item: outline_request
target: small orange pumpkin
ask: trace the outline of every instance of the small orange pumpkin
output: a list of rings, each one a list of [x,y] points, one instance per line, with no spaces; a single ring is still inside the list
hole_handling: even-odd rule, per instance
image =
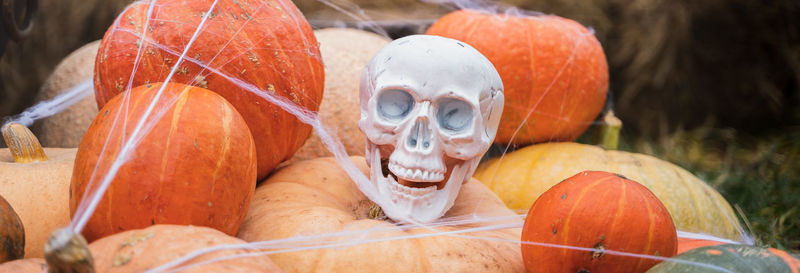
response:
[[[236,234],[243,220],[256,184],[256,153],[253,139],[244,120],[232,106],[218,94],[202,88],[175,83],[165,85],[161,98],[155,105],[153,113],[163,113],[163,117],[150,116],[151,131],[144,134],[126,162],[119,170],[103,198],[82,232],[89,242],[125,230],[142,228],[155,224],[187,224],[209,226],[231,235]],[[74,215],[91,180],[96,180],[93,190],[120,154],[124,141],[128,140],[162,83],[138,87],[109,101],[92,123],[78,150],[70,190],[70,211]]]
[[[677,241],[677,232],[668,211],[655,195],[642,185],[615,174],[598,171],[585,171],[577,174],[554,186],[539,197],[529,211],[522,231],[522,241],[535,244],[522,244],[522,254],[527,272],[590,272],[594,273],[615,272],[644,272],[656,264],[659,260],[608,254],[604,250],[609,250],[664,257],[670,257],[676,255]],[[591,252],[542,246],[534,243],[543,243],[597,249]]]

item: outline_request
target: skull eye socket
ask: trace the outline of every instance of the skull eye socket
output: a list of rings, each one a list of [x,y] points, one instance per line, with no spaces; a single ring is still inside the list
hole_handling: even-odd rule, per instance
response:
[[[378,96],[377,106],[379,114],[383,117],[387,119],[396,121],[402,119],[408,115],[414,105],[414,99],[409,93],[403,90],[395,89],[391,89],[383,92]]]
[[[473,117],[472,108],[470,105],[462,100],[453,98],[444,98],[439,100],[438,104],[438,108],[436,116],[440,127],[448,131],[457,132],[467,129],[471,125]]]

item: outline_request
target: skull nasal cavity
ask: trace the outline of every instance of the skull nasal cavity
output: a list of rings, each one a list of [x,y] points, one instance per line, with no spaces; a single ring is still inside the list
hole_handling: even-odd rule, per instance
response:
[[[431,134],[429,128],[429,124],[427,119],[417,119],[414,126],[410,132],[406,143],[409,150],[416,150],[425,151],[431,149]]]

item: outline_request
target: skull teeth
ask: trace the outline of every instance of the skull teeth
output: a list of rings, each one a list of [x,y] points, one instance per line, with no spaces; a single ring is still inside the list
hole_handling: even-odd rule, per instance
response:
[[[394,174],[400,178],[411,181],[420,182],[439,182],[444,180],[444,172],[441,172],[433,170],[426,170],[418,168],[407,168],[400,165],[394,162],[389,162],[388,169]]]
[[[408,187],[398,183],[390,174],[387,178],[388,178],[391,191],[397,195],[400,195],[407,199],[417,199],[433,193],[435,192],[437,187],[435,185],[423,188]],[[398,200],[392,200],[396,202]]]

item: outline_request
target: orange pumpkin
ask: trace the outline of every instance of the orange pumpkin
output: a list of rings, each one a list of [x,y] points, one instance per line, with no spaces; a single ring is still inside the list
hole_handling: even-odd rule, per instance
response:
[[[466,42],[478,50],[492,62],[502,78],[506,103],[495,139],[496,143],[527,144],[546,141],[571,141],[581,135],[599,114],[604,104],[608,87],[608,66],[602,47],[592,32],[573,20],[551,15],[537,15],[531,16],[507,14],[493,14],[471,10],[458,10],[442,17],[427,30],[426,34],[443,36]]]
[[[245,119],[255,139],[258,156],[258,177],[263,178],[279,163],[291,157],[302,145],[311,132],[311,127],[300,122],[296,117],[233,81],[242,81],[271,94],[275,94],[312,111],[318,110],[323,95],[324,71],[318,44],[308,23],[290,0],[224,0],[216,1],[194,0],[158,0],[152,17],[148,19],[149,1],[137,1],[121,14],[102,39],[95,66],[95,87],[97,103],[101,107],[117,94],[127,90],[128,82],[133,72],[132,86],[164,81],[206,14],[210,14],[200,34],[191,46],[172,81],[206,88],[217,92],[230,101]],[[132,71],[136,58],[140,57],[136,71]],[[146,39],[143,43],[140,36],[146,28]],[[212,1],[217,3],[214,10],[210,11]]]
[[[527,272],[590,272],[594,273],[613,272],[644,272],[660,261],[653,259],[623,256],[605,252],[606,250],[665,257],[675,256],[677,245],[677,233],[668,211],[652,192],[642,185],[615,174],[598,171],[589,171],[579,173],[554,186],[539,197],[529,211],[523,227],[522,240],[533,244],[523,244],[521,249]],[[584,251],[568,249],[560,249],[534,244],[543,243],[594,249],[596,251]]]
[[[254,141],[244,121],[231,104],[215,93],[205,89],[170,82],[165,88],[148,121],[152,128],[131,151],[129,158],[119,170],[103,198],[83,231],[84,236],[90,241],[125,230],[146,227],[155,224],[187,224],[209,226],[231,235],[236,234],[243,220],[256,184],[256,166]],[[129,138],[162,83],[138,87],[109,101],[91,124],[78,150],[70,190],[70,211],[74,215],[91,180],[96,180],[93,190],[108,171],[113,161],[119,157],[123,142]],[[163,113],[162,117],[156,117],[156,113]]]

